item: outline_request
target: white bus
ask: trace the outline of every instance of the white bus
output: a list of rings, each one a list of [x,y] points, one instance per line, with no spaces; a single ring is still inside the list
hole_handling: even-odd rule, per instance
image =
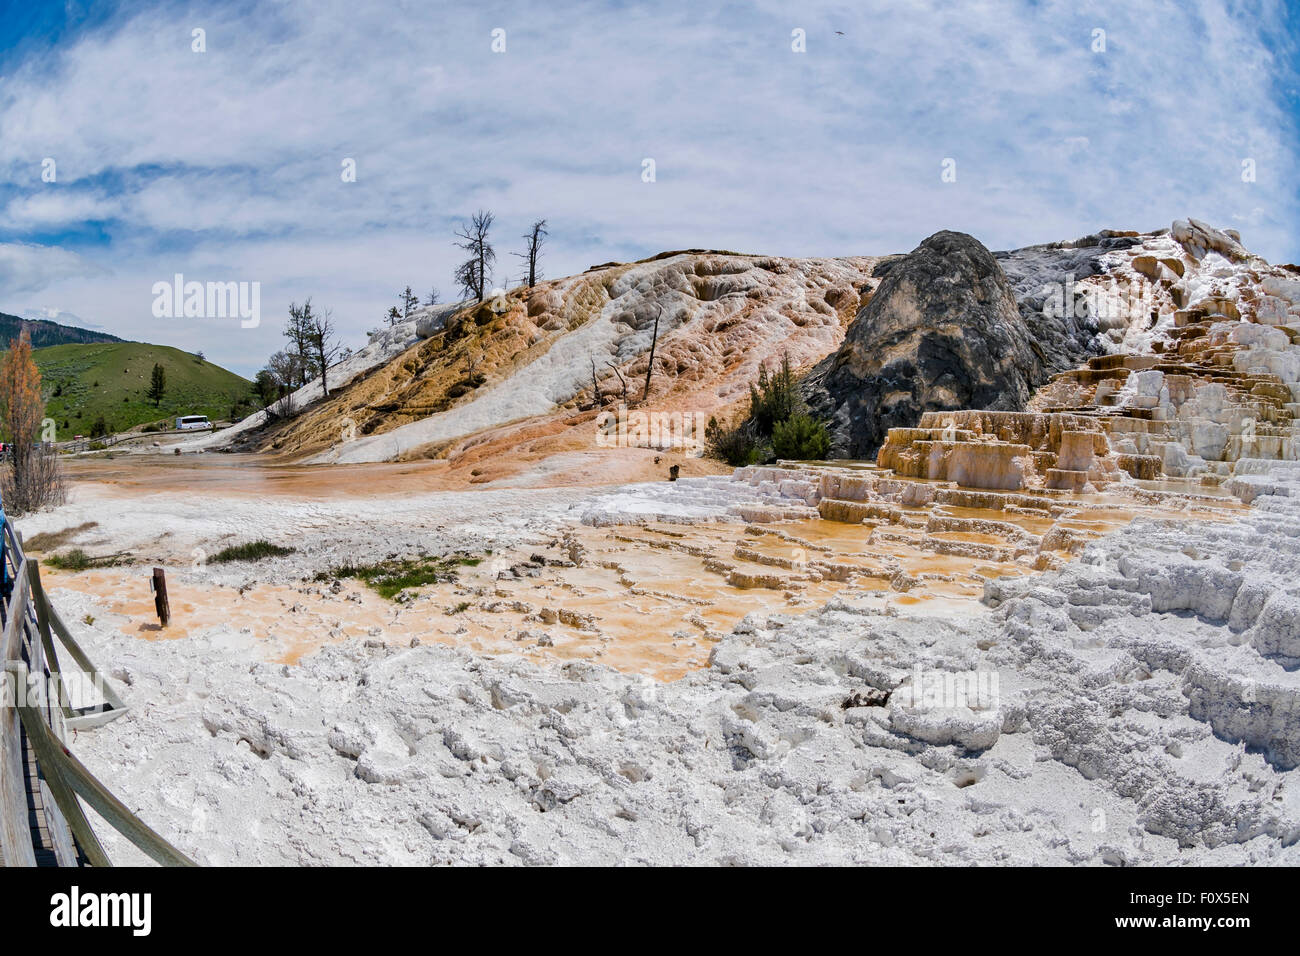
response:
[[[208,430],[213,427],[207,416],[198,415],[176,417],[175,426],[176,430]]]

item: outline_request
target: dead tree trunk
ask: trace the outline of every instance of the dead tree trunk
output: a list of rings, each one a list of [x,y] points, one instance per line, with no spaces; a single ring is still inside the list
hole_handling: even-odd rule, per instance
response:
[[[626,406],[628,401],[627,388],[627,383],[617,367],[611,362],[606,362],[614,372],[620,381],[622,394],[622,403]]]
[[[651,378],[657,343],[657,338],[660,318],[662,313],[662,305],[660,305],[657,312],[653,331],[652,344],[649,356],[642,399],[643,404],[647,402],[650,394]]]

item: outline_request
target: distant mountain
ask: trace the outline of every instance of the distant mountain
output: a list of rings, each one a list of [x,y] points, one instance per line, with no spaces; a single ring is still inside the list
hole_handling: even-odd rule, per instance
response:
[[[32,320],[0,312],[0,349],[7,348],[10,341],[18,337],[22,328],[27,326],[33,348],[39,348],[67,344],[117,343],[125,340],[108,334],[70,326],[47,320]]]

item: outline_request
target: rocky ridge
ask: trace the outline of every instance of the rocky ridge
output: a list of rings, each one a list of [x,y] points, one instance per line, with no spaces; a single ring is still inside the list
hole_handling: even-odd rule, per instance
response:
[[[325,402],[310,384],[295,401],[305,412],[290,424],[265,433],[261,417],[186,446],[195,450],[240,444],[320,463],[436,457],[475,483],[509,478],[524,462],[556,458],[558,472],[605,467],[610,451],[595,447],[596,417],[622,402],[662,412],[735,417],[761,364],[773,366],[787,353],[796,369],[813,369],[809,390],[819,411],[840,421],[838,452],[872,456],[885,435],[871,410],[894,409],[884,425],[915,425],[923,412],[963,408],[1023,410],[1034,387],[1092,357],[1114,353],[1151,354],[1157,344],[1172,342],[1173,313],[1260,315],[1279,321],[1296,306],[1296,274],[1253,257],[1233,236],[1192,220],[1152,234],[1107,231],[1072,241],[988,254],[974,239],[934,238],[913,267],[908,256],[800,259],[695,250],[663,254],[640,263],[599,265],[582,274],[509,291],[477,307],[441,307],[384,333],[330,376],[341,387]],[[925,304],[892,292],[872,305],[883,282],[897,287],[915,266],[927,289]],[[649,402],[641,395],[656,320],[660,325]],[[875,372],[888,345],[888,375]],[[834,397],[823,385],[834,366]],[[898,387],[877,396],[886,379]]]
[[[1057,374],[1036,393],[1024,412],[974,408],[923,411],[914,427],[892,428],[878,451],[877,463],[902,477],[953,481],[965,487],[1008,490],[1043,489],[1094,491],[1128,479],[1194,478],[1211,488],[1232,477],[1238,458],[1294,461],[1297,457],[1297,416],[1300,411],[1300,286],[1292,267],[1273,267],[1245,252],[1237,239],[1195,222],[1175,224],[1170,236],[1152,236],[1135,246],[1125,268],[1134,272],[1123,288],[1082,287],[1088,309],[1122,317],[1106,327],[1117,350],[1089,358],[1084,366]],[[1134,323],[1133,309],[1149,317]]]

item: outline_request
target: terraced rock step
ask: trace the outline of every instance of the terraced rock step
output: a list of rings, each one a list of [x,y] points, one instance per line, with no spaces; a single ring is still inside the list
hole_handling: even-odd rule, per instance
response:
[[[959,487],[955,482],[901,478],[894,473],[868,466],[789,464],[775,466],[748,466],[734,472],[729,494],[763,502],[758,506],[768,520],[805,520],[805,507],[813,502],[821,519],[829,522],[864,526],[871,529],[867,548],[904,549],[898,553],[958,557],[1024,573],[1058,567],[1102,533],[1121,527],[1140,514],[1185,514],[1192,509],[1203,518],[1223,518],[1242,507],[1236,496],[1203,493],[1199,484],[1185,480],[1165,489],[1147,489],[1132,481],[1110,483],[1105,494],[1098,494],[1090,481],[1076,489],[1046,487],[1008,491],[976,490]],[[1039,417],[1002,413],[993,420],[1038,441],[1047,441],[1052,423]],[[712,478],[711,485],[721,490],[729,485]]]
[[[1234,479],[1261,490],[1252,509],[1236,508],[1229,520],[1188,521],[1165,491],[1162,511],[1111,490],[1088,498],[936,488],[928,504],[898,506],[923,524],[883,523],[874,529],[822,519],[761,526],[719,521],[576,528],[587,562],[574,569],[562,536],[540,545],[542,577],[498,581],[512,590],[536,582],[555,591],[546,601],[485,595],[502,607],[466,610],[465,615],[536,615],[509,651],[435,641],[352,641],[325,648],[293,667],[252,663],[191,640],[144,641],[97,624],[97,650],[150,706],[77,744],[94,772],[117,781],[132,805],[201,863],[565,863],[1158,864],[1293,865],[1299,862],[1300,652],[1295,581],[1300,574],[1300,470],[1242,462]],[[666,684],[599,664],[617,658],[617,644],[578,630],[601,617],[600,593],[672,595],[698,585],[702,557],[678,545],[730,556],[748,574],[795,578],[801,554],[810,567],[804,590],[734,589],[750,612],[721,629],[718,606],[681,607],[672,643],[707,655],[709,666]],[[1128,507],[1139,516],[1052,573],[979,576],[977,562],[913,551],[927,536],[996,534],[1009,543],[1040,532],[1093,534],[1090,520]],[[764,469],[775,489],[787,480],[866,492],[860,469]],[[810,575],[823,561],[862,569],[831,599]],[[632,626],[662,627],[670,597],[653,597],[626,611]],[[69,614],[104,616],[99,605],[64,589]],[[1016,514],[1025,501],[1066,509],[1059,517]],[[114,858],[132,859],[114,831],[104,839]],[[961,610],[947,615],[927,611],[942,593]],[[619,568],[638,582],[629,590],[611,583]],[[183,779],[183,800],[157,781]],[[603,646],[610,649],[599,661],[576,653]],[[254,826],[261,839],[231,840]],[[728,585],[709,580],[719,602]],[[880,472],[876,489],[898,483]]]
[[[1114,483],[1197,476],[1209,484],[1232,475],[1235,462],[1243,458],[1295,461],[1300,453],[1296,412],[1300,403],[1300,285],[1290,267],[1277,268],[1248,253],[1237,240],[1200,222],[1176,222],[1167,236],[1144,237],[1140,249],[1125,262],[1112,262],[1108,274],[1084,279],[1079,287],[1092,304],[1114,309],[1123,335],[1112,353],[1090,357],[1082,367],[1061,372],[1036,391],[1025,412],[968,409],[924,412],[915,426],[890,429],[878,451],[876,463],[902,477],[955,482],[963,487],[1005,490],[1055,489],[1072,492],[1102,490]]]

